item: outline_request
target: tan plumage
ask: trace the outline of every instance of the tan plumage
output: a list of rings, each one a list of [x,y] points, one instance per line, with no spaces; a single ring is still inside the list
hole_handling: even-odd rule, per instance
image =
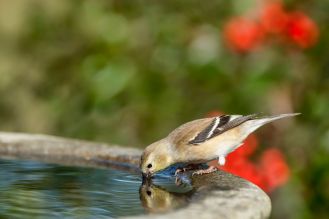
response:
[[[173,164],[177,163],[196,164],[206,162],[218,158],[221,165],[225,164],[225,159],[226,155],[238,148],[247,136],[261,126],[273,121],[283,118],[298,115],[298,113],[292,114],[283,114],[274,116],[262,117],[255,115],[242,116],[240,115],[226,115],[215,117],[196,120],[186,123],[182,125],[170,133],[167,137],[156,142],[148,146],[144,151],[141,158],[140,168],[144,174],[149,176]]]

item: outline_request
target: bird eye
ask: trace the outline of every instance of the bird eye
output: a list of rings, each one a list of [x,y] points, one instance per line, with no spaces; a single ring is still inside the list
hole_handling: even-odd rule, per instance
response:
[[[148,190],[147,193],[148,196],[151,196],[152,194],[152,192]]]
[[[152,166],[152,164],[148,164],[147,167],[147,168],[151,168]]]

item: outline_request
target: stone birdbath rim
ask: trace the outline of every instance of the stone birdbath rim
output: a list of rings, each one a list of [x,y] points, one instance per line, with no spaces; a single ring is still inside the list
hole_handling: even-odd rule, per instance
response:
[[[138,171],[138,165],[142,151],[135,148],[92,142],[38,134],[0,132],[0,158],[23,159],[28,159],[73,166],[85,166],[101,168],[110,167],[127,171]],[[218,171],[214,173],[200,176],[192,176],[191,180],[196,192],[190,197],[189,202],[185,207],[168,211],[160,214],[151,214],[126,217],[124,218],[162,218],[175,217],[192,219],[196,218],[200,219],[205,218],[268,218],[271,211],[271,202],[269,197],[257,186],[241,178],[222,171]]]

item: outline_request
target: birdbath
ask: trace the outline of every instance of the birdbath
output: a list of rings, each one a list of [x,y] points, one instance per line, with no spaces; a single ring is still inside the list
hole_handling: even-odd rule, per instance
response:
[[[138,165],[142,151],[138,149],[63,138],[45,135],[0,132],[0,163],[2,167],[0,174],[5,178],[0,180],[0,192],[7,196],[0,200],[0,217],[21,216],[58,217],[86,217],[107,218],[111,217],[128,218],[199,218],[268,218],[271,211],[271,203],[269,197],[257,186],[243,179],[220,170],[210,174],[192,176],[190,172],[184,173],[178,180],[171,177],[150,180],[143,182],[139,172]]]

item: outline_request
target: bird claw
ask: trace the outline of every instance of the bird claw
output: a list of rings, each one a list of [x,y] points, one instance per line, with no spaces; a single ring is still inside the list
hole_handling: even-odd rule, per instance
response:
[[[175,172],[175,176],[176,176],[180,173],[185,172],[191,169],[189,168],[185,167],[187,168],[178,168]]]
[[[179,177],[176,177],[175,180],[175,185],[179,186],[183,184],[182,181],[183,180]]]
[[[184,170],[182,169],[178,169],[176,170],[174,175],[176,176],[181,172]]]
[[[180,173],[181,173],[191,170],[195,169],[196,165],[192,164],[189,165],[183,168],[178,168],[175,172],[175,176],[176,176]]]
[[[192,176],[196,175],[200,175],[207,174],[217,171],[217,168],[214,166],[210,166],[206,169],[204,169],[198,170],[192,173]]]

